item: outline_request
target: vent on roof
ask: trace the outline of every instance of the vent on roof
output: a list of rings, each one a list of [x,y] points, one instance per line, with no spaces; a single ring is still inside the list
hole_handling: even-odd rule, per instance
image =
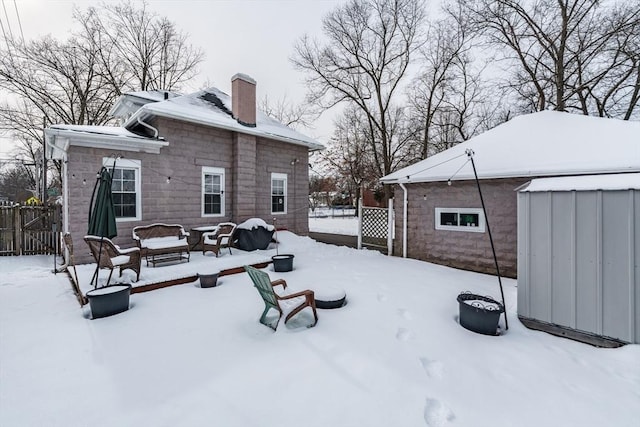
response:
[[[233,114],[215,94],[208,92],[205,93],[205,94],[200,97],[202,99],[213,104],[219,109],[225,113],[233,117]]]

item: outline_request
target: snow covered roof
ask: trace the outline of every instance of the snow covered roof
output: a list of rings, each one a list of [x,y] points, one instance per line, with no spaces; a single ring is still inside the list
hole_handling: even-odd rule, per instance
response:
[[[113,105],[108,114],[113,117],[123,118],[127,118],[138,110],[141,106],[151,102],[156,102],[163,101],[166,97],[169,99],[182,95],[180,93],[158,90],[146,91],[128,92],[121,95]]]
[[[302,134],[271,118],[260,111],[256,111],[256,127],[248,127],[238,123],[231,115],[231,99],[228,95],[216,88],[212,87],[192,94],[171,98],[163,101],[145,104],[127,120],[124,126],[129,129],[135,128],[138,118],[145,119],[152,116],[161,116],[219,128],[242,133],[249,134],[305,146],[312,150],[318,150],[325,147],[313,139]]]
[[[148,138],[133,133],[122,127],[112,126],[66,125],[53,125],[45,130],[46,143],[51,150],[50,158],[56,158],[60,159],[65,158],[66,152],[70,145],[89,147],[153,153],[158,153],[162,147],[166,147],[168,143],[162,139]]]
[[[565,177],[543,178],[534,179],[520,189],[519,192],[535,192],[558,191],[583,191],[606,190],[640,190],[640,173],[620,173],[622,174],[590,175]]]
[[[52,125],[49,129],[58,130],[63,130],[77,133],[107,136],[111,136],[141,139],[147,139],[149,138],[141,136],[129,131],[123,127],[115,126],[103,126],[81,125]]]
[[[382,183],[407,183],[473,179],[473,170],[470,163],[463,165],[467,161],[466,150],[471,149],[474,153],[474,160],[479,178],[483,179],[494,178],[576,175],[600,173],[640,172],[640,122],[636,122],[587,116],[554,111],[544,111],[517,117],[461,144],[381,178]]]
[[[149,90],[151,91],[146,91],[128,92],[122,95],[127,96],[135,97],[150,101],[155,102],[161,101],[165,99],[165,94],[169,99],[174,97],[181,96],[181,94],[174,92],[159,90]]]

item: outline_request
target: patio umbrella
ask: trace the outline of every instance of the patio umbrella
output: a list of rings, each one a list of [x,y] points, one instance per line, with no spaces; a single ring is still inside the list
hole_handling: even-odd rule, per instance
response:
[[[92,194],[90,204],[88,224],[88,234],[91,235],[111,239],[117,235],[117,227],[116,223],[112,192],[112,177],[107,168],[103,167],[98,175]],[[102,247],[102,238],[101,240],[96,269],[92,278],[92,284],[95,278],[95,287],[98,283],[98,272],[100,267],[100,263]]]
[[[114,205],[111,187],[112,187],[112,180],[111,175],[105,167],[102,167],[93,190],[90,206],[88,228],[88,234],[96,236],[105,237],[111,239],[117,235],[117,230]]]

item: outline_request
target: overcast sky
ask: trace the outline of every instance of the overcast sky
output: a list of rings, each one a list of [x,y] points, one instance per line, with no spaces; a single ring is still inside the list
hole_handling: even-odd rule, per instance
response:
[[[206,82],[230,94],[230,78],[237,72],[248,74],[257,81],[257,95],[260,100],[266,93],[272,101],[285,96],[293,102],[300,102],[304,96],[303,74],[293,69],[289,59],[293,52],[293,45],[302,34],[320,35],[322,17],[345,0],[148,0],[149,9],[169,18],[182,30],[188,32],[190,42],[204,50],[205,58],[192,89],[197,90]],[[67,38],[72,28],[72,9],[75,4],[83,9],[102,2],[90,0],[1,0],[5,9],[0,10],[0,15],[5,31],[10,27],[14,34],[20,31],[17,16],[19,16],[25,39],[30,39],[49,34],[57,38]],[[331,132],[332,114],[325,114],[318,121],[314,130],[302,131],[325,143]],[[0,157],[10,149],[8,140],[0,140]]]

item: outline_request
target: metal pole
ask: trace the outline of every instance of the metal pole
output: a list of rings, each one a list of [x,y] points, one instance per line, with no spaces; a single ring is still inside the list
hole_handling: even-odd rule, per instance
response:
[[[394,210],[394,198],[389,199],[389,204],[387,210],[387,256],[391,256],[393,252],[393,232],[394,232],[393,228],[394,220],[393,222]]]
[[[362,194],[358,204],[358,228],[357,245],[357,249],[362,249],[362,242],[363,222],[363,217],[362,219],[363,213],[363,199]]]
[[[492,251],[496,269],[499,283],[503,307],[504,307],[505,325],[506,330],[508,330],[508,324],[506,307],[502,283],[501,280],[501,276],[498,263],[491,231],[481,189],[479,180],[477,174],[473,157],[474,152],[467,148],[466,153],[471,161],[478,190],[485,219],[487,229],[489,236]]]
[[[47,172],[46,137],[45,133],[46,125],[46,118],[43,118],[43,135],[42,158],[42,183],[41,188],[42,194],[40,195],[41,199],[40,199],[44,206],[47,200]]]

